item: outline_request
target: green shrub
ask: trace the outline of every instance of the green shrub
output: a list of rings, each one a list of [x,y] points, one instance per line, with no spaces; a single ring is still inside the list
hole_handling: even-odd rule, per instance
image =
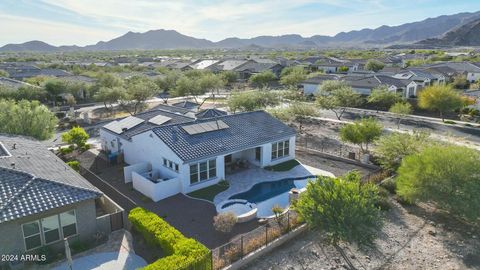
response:
[[[456,122],[455,121],[447,120],[445,121],[444,122],[444,123],[449,124],[456,124]]]
[[[162,258],[147,266],[143,269],[153,270],[174,269],[179,269],[189,265],[191,263],[204,258],[210,251],[205,246],[194,239],[185,237],[184,235],[157,215],[142,208],[138,207],[131,210],[128,216],[128,218],[136,230],[141,233],[148,243],[156,246],[160,246],[167,257]]]
[[[80,171],[80,165],[79,161],[74,160],[72,161],[68,161],[67,164],[68,165],[73,169],[78,172]]]
[[[381,187],[389,191],[390,193],[395,194],[396,192],[396,179],[393,177],[391,177],[386,179],[380,183],[380,187]]]
[[[375,201],[375,206],[379,207],[381,210],[385,211],[391,209],[391,206],[389,198],[389,191],[386,189],[382,187],[379,187],[378,190],[378,195],[379,195],[376,202]]]
[[[62,147],[64,148],[59,148],[59,150],[60,154],[64,155],[69,154],[73,152],[73,149],[69,147]]]

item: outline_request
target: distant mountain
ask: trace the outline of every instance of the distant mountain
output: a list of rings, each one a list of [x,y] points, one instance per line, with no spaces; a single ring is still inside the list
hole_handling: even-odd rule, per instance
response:
[[[139,49],[143,50],[162,49],[193,48],[207,48],[214,47],[214,43],[205,39],[198,39],[181,34],[173,30],[162,30],[153,30],[143,33],[139,33],[129,32],[124,35],[106,42],[101,41],[94,45],[85,46],[85,49],[90,50],[118,50]]]
[[[424,40],[416,43],[422,45],[427,45],[439,47],[440,46],[480,46],[480,19],[477,19],[448,32],[444,36],[440,38],[433,38]]]
[[[31,41],[20,44],[8,44],[0,48],[0,51],[31,51],[48,52],[52,52],[57,50],[58,48],[41,41]]]
[[[0,51],[41,51],[45,52],[56,51],[91,50],[95,51],[108,50],[128,50],[137,49],[141,50],[189,48],[194,49],[217,48],[230,48],[241,49],[254,47],[269,48],[308,48],[331,47],[361,47],[384,46],[395,44],[412,44],[423,40],[447,38],[446,43],[451,42],[461,44],[475,41],[478,36],[469,37],[462,41],[452,37],[447,37],[446,33],[465,27],[462,31],[471,32],[470,28],[476,28],[476,23],[471,27],[467,25],[480,19],[480,11],[473,13],[461,13],[453,15],[446,15],[428,19],[418,22],[409,23],[397,26],[384,26],[374,29],[365,29],[346,32],[342,32],[334,36],[315,35],[311,37],[303,37],[297,34],[293,34],[277,36],[260,36],[252,38],[244,39],[234,37],[215,42],[204,39],[199,39],[181,34],[173,30],[153,30],[143,33],[130,32],[109,41],[101,41],[96,44],[83,47],[73,46],[65,46],[55,47],[40,41],[32,41],[21,44],[10,44],[0,47]],[[466,35],[461,33],[455,34],[449,34],[455,36]]]

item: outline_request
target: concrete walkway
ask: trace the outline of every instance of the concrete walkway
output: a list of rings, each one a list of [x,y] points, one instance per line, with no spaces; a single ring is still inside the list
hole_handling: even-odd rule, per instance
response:
[[[216,195],[214,199],[214,203],[217,204],[227,199],[231,196],[235,194],[247,191],[255,184],[263,182],[269,182],[289,178],[304,177],[312,175],[335,176],[330,172],[326,171],[306,165],[300,164],[288,171],[280,172],[270,171],[257,167],[231,174],[226,176],[226,180],[230,183],[230,187],[226,190]]]

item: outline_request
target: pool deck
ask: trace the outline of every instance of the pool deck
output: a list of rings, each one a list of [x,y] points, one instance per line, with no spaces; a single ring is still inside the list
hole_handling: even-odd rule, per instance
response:
[[[334,177],[333,173],[302,164],[300,164],[290,170],[282,172],[270,171],[257,167],[251,168],[247,170],[234,173],[226,176],[226,180],[229,182],[230,186],[228,189],[216,195],[214,199],[215,205],[227,199],[231,196],[235,194],[247,191],[257,183],[274,181],[289,178],[305,177],[312,175],[321,175]]]

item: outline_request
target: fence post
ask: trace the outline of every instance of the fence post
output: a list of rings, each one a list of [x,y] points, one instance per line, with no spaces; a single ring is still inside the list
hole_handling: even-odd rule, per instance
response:
[[[244,254],[243,239],[243,233],[241,236],[241,257],[243,260]]]
[[[265,240],[265,246],[269,245],[268,244],[268,222],[265,226],[265,238],[266,242]]]

